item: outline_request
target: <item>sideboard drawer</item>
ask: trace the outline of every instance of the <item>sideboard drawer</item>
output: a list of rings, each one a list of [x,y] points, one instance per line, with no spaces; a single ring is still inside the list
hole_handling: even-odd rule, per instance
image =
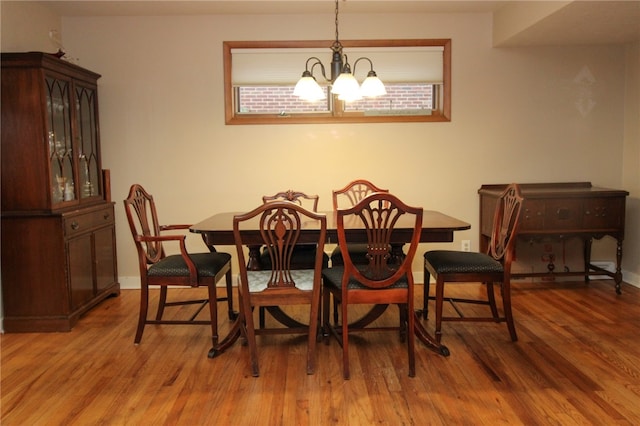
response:
[[[66,217],[64,221],[65,235],[68,237],[81,234],[100,227],[109,225],[114,223],[113,205],[108,205],[110,206],[95,211]]]
[[[583,224],[585,228],[596,229],[618,229],[623,227],[625,215],[625,198],[609,198],[601,197],[599,198],[592,198],[585,201],[583,216]]]
[[[582,228],[583,204],[583,199],[550,199],[545,201],[544,230],[573,230]]]
[[[520,230],[537,230],[544,229],[545,220],[545,202],[541,200],[529,200],[525,199],[520,216],[521,221],[520,226]]]
[[[598,229],[607,230],[624,228],[625,198],[597,197],[598,198],[554,199],[529,199],[524,202],[521,218],[520,232],[533,231],[554,231],[559,232],[586,229],[594,230]]]

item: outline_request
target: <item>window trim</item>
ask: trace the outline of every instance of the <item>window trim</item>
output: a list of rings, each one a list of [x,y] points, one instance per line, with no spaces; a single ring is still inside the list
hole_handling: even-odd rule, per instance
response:
[[[404,39],[400,40],[351,40],[341,41],[344,48],[355,47],[400,47],[423,46],[443,46],[443,81],[441,93],[437,95],[443,97],[441,109],[434,109],[431,115],[392,115],[366,116],[360,113],[342,112],[343,108],[338,107],[336,111],[318,114],[310,113],[295,115],[261,114],[235,114],[234,103],[234,89],[232,83],[232,49],[281,48],[327,48],[327,58],[330,59],[330,48],[332,41],[224,41],[223,48],[225,123],[229,125],[256,124],[315,124],[338,123],[382,123],[405,122],[451,122],[451,39]],[[343,102],[333,98],[334,103]],[[301,64],[301,71],[305,65]]]

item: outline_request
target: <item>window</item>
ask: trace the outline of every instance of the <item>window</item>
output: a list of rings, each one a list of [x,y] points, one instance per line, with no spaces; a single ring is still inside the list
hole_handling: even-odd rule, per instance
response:
[[[305,101],[293,96],[293,90],[304,69],[307,58],[315,56],[321,59],[328,73],[331,57],[330,42],[324,41],[285,42],[281,41],[254,42],[250,41],[224,42],[225,118],[227,124],[324,123],[347,122],[417,122],[450,121],[451,109],[451,41],[447,39],[387,40],[343,41],[344,53],[348,55],[354,76],[361,82],[367,74],[369,63],[361,62],[353,69],[355,59],[364,56],[371,59],[375,70],[387,89],[387,95],[375,98],[364,99],[353,103],[344,102],[331,95],[329,83],[324,80],[317,66],[313,75],[327,93],[327,99],[314,102]]]

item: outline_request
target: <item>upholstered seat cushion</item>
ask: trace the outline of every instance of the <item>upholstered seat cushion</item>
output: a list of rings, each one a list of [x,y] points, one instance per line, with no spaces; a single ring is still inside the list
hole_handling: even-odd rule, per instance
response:
[[[198,271],[199,277],[215,277],[219,272],[231,259],[231,255],[227,253],[216,252],[214,253],[203,253],[189,254],[194,263]],[[148,276],[189,276],[189,271],[185,261],[181,255],[170,255],[151,266],[148,271]]]
[[[328,268],[324,269],[322,273],[325,284],[329,283],[337,288],[342,288],[342,278],[344,271],[344,266],[335,266],[337,267]],[[351,277],[348,283],[348,289],[365,289],[369,288],[359,282],[352,277]],[[408,285],[408,283],[405,275],[397,281],[392,285],[387,288],[406,288]]]
[[[260,271],[247,271],[248,284],[249,290],[252,293],[264,291],[267,287],[272,274],[272,270],[262,270]],[[297,289],[305,291],[311,291],[313,288],[314,270],[304,269],[298,270],[290,270],[291,277],[294,281]],[[241,280],[240,276],[238,276],[238,280]]]
[[[503,265],[490,256],[483,253],[439,250],[425,252],[424,256],[425,262],[428,262],[438,274],[455,273],[503,273]]]

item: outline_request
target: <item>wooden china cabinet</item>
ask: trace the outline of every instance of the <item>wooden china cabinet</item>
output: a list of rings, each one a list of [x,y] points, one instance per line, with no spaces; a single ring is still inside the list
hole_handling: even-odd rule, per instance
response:
[[[104,172],[101,167],[97,89],[99,75],[46,53],[31,52],[27,53],[1,53],[1,236],[3,323],[5,332],[36,332],[69,331],[82,315],[106,297],[118,294],[114,210]]]

